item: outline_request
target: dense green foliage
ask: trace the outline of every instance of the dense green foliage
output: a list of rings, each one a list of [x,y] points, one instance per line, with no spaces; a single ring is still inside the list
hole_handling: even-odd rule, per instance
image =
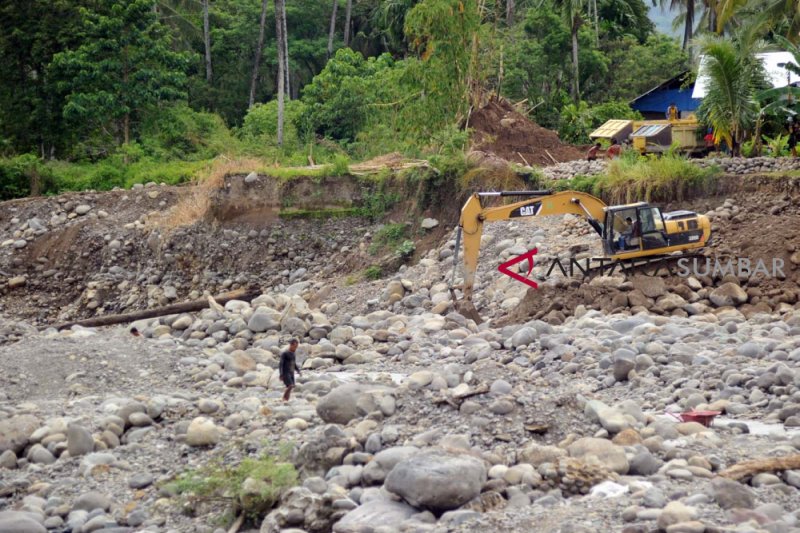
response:
[[[643,119],[642,115],[636,111],[632,110],[628,104],[622,101],[611,101],[591,107],[583,101],[579,105],[569,104],[563,107],[561,112],[559,132],[560,138],[572,143],[590,143],[589,134],[595,129],[610,119]]]
[[[708,36],[700,42],[706,59],[701,68],[710,80],[709,89],[698,111],[698,117],[714,128],[716,138],[723,140],[738,154],[746,133],[755,124],[759,110],[756,93],[767,88],[765,71],[763,65],[755,56],[758,47],[745,36],[739,35],[733,39],[726,39],[715,36]]]
[[[344,46],[344,0],[334,17],[333,54],[327,53],[332,3],[315,0],[286,0],[289,66],[284,142],[278,147],[276,12],[272,2],[266,2],[262,27],[262,3],[257,0],[216,0],[209,2],[207,48],[202,3],[183,0],[29,0],[0,3],[0,61],[5,67],[0,89],[0,191],[3,198],[83,187],[108,188],[143,181],[179,182],[190,178],[216,157],[252,157],[275,164],[321,163],[347,173],[349,160],[361,160],[394,151],[413,157],[427,156],[450,175],[466,165],[462,154],[468,143],[462,127],[475,107],[494,93],[527,105],[531,118],[576,143],[586,142],[588,132],[608,118],[637,117],[626,105],[632,98],[683,72],[697,72],[685,47],[714,56],[710,94],[700,116],[737,147],[756,132],[750,151],[759,152],[761,128],[773,138],[780,130],[786,110],[780,95],[761,93],[759,73],[749,73],[760,39],[775,41],[783,34],[796,45],[799,16],[795,3],[782,0],[721,2],[663,1],[687,27],[684,44],[655,32],[645,0],[558,0],[499,2],[472,0],[360,0],[353,3],[348,46]],[[693,37],[714,33],[718,36],[695,41]],[[250,106],[251,83],[255,105]]]

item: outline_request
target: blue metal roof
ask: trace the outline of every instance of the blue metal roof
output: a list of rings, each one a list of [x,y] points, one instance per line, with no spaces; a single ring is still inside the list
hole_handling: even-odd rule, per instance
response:
[[[636,99],[630,104],[632,109],[642,112],[655,112],[666,113],[667,109],[671,103],[675,103],[681,112],[694,111],[700,106],[701,99],[693,99],[691,96],[693,92],[689,89],[656,89]]]

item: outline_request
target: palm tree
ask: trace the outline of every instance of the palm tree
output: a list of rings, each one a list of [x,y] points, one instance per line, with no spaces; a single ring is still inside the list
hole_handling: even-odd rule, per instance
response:
[[[333,0],[328,41],[327,48],[327,55],[329,60],[333,53],[333,43],[335,34],[338,0]]]
[[[404,31],[405,19],[406,15],[420,0],[383,0],[375,10],[373,17],[375,25],[380,28],[385,40],[385,47],[395,50],[403,50],[405,47],[405,35]]]
[[[212,70],[211,49],[210,33],[209,10],[209,0],[203,0],[202,4],[203,14],[203,25],[204,47],[205,55],[206,79],[209,84],[212,82],[213,78]]]
[[[287,77],[285,70],[287,66],[286,62],[287,44],[288,37],[285,31],[286,25],[286,9],[284,0],[274,0],[276,24],[277,50],[278,52],[278,113],[277,136],[277,143],[280,147],[283,143],[284,111],[285,84]]]
[[[578,31],[584,22],[583,18],[584,0],[554,0],[554,6],[561,11],[564,18],[567,24],[570,28],[572,41],[572,61],[573,71],[572,96],[575,103],[580,100],[579,70],[578,55],[579,50],[578,45]]]
[[[200,13],[197,13],[197,2],[190,0],[157,0],[154,4],[154,11],[159,14],[159,19],[173,29],[173,34],[188,48],[192,47],[191,41],[198,36],[202,36],[204,48],[206,79],[209,84],[213,79],[211,56],[210,26],[209,15],[209,0],[200,0]],[[202,18],[202,30],[194,19],[198,16]]]
[[[268,0],[262,0],[259,30],[259,35],[255,53],[254,64],[251,79],[248,108],[253,106],[255,99],[255,95],[257,84],[259,69],[264,41]]]
[[[351,13],[352,11],[352,0],[347,0],[346,7],[345,21],[344,34],[344,45],[345,47],[349,46],[350,40]]]
[[[675,18],[673,25],[673,29],[677,28],[677,25],[682,22],[684,26],[682,48],[685,50],[690,47],[690,42],[694,34],[696,6],[696,0],[657,0],[662,8],[666,7],[670,11],[677,11],[681,14]],[[656,0],[653,0],[653,5],[656,5]]]
[[[762,11],[770,21],[770,26],[775,29],[777,33],[784,35],[787,40],[794,44],[800,43],[800,3],[796,0],[769,0],[761,8]]]
[[[698,110],[698,117],[704,122],[713,126],[717,140],[725,140],[732,149],[734,155],[738,155],[747,132],[757,121],[759,109],[756,94],[759,89],[766,87],[766,76],[763,65],[756,55],[761,46],[749,33],[745,32],[729,40],[718,36],[706,36],[698,43],[703,57],[700,67],[700,73],[708,77],[707,92]]]

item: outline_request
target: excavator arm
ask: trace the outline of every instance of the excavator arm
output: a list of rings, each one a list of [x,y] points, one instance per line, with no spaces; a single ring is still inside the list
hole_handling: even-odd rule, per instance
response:
[[[473,290],[484,223],[519,218],[523,219],[532,217],[569,214],[585,217],[598,234],[602,236],[605,204],[599,199],[591,195],[576,191],[566,191],[554,193],[550,191],[506,191],[502,192],[482,192],[473,194],[462,208],[457,236],[452,279],[450,286],[451,295],[460,312],[478,323],[482,322],[472,302]],[[526,196],[529,198],[510,204],[493,207],[484,207],[482,199],[486,197],[515,197]],[[463,285],[458,287],[454,286],[458,262],[460,242],[463,237],[464,255],[463,259],[464,277]],[[462,301],[458,302],[455,293],[455,288],[461,288],[463,295]]]

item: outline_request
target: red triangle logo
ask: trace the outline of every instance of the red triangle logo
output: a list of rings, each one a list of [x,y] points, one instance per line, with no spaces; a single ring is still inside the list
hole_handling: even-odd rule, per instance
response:
[[[535,248],[522,255],[515,257],[508,261],[499,265],[498,270],[502,273],[535,289],[538,289],[538,284],[534,281],[528,278],[510,270],[510,267],[528,259],[529,265],[527,276],[529,276],[533,270],[534,262],[533,256],[537,253],[538,249]]]

